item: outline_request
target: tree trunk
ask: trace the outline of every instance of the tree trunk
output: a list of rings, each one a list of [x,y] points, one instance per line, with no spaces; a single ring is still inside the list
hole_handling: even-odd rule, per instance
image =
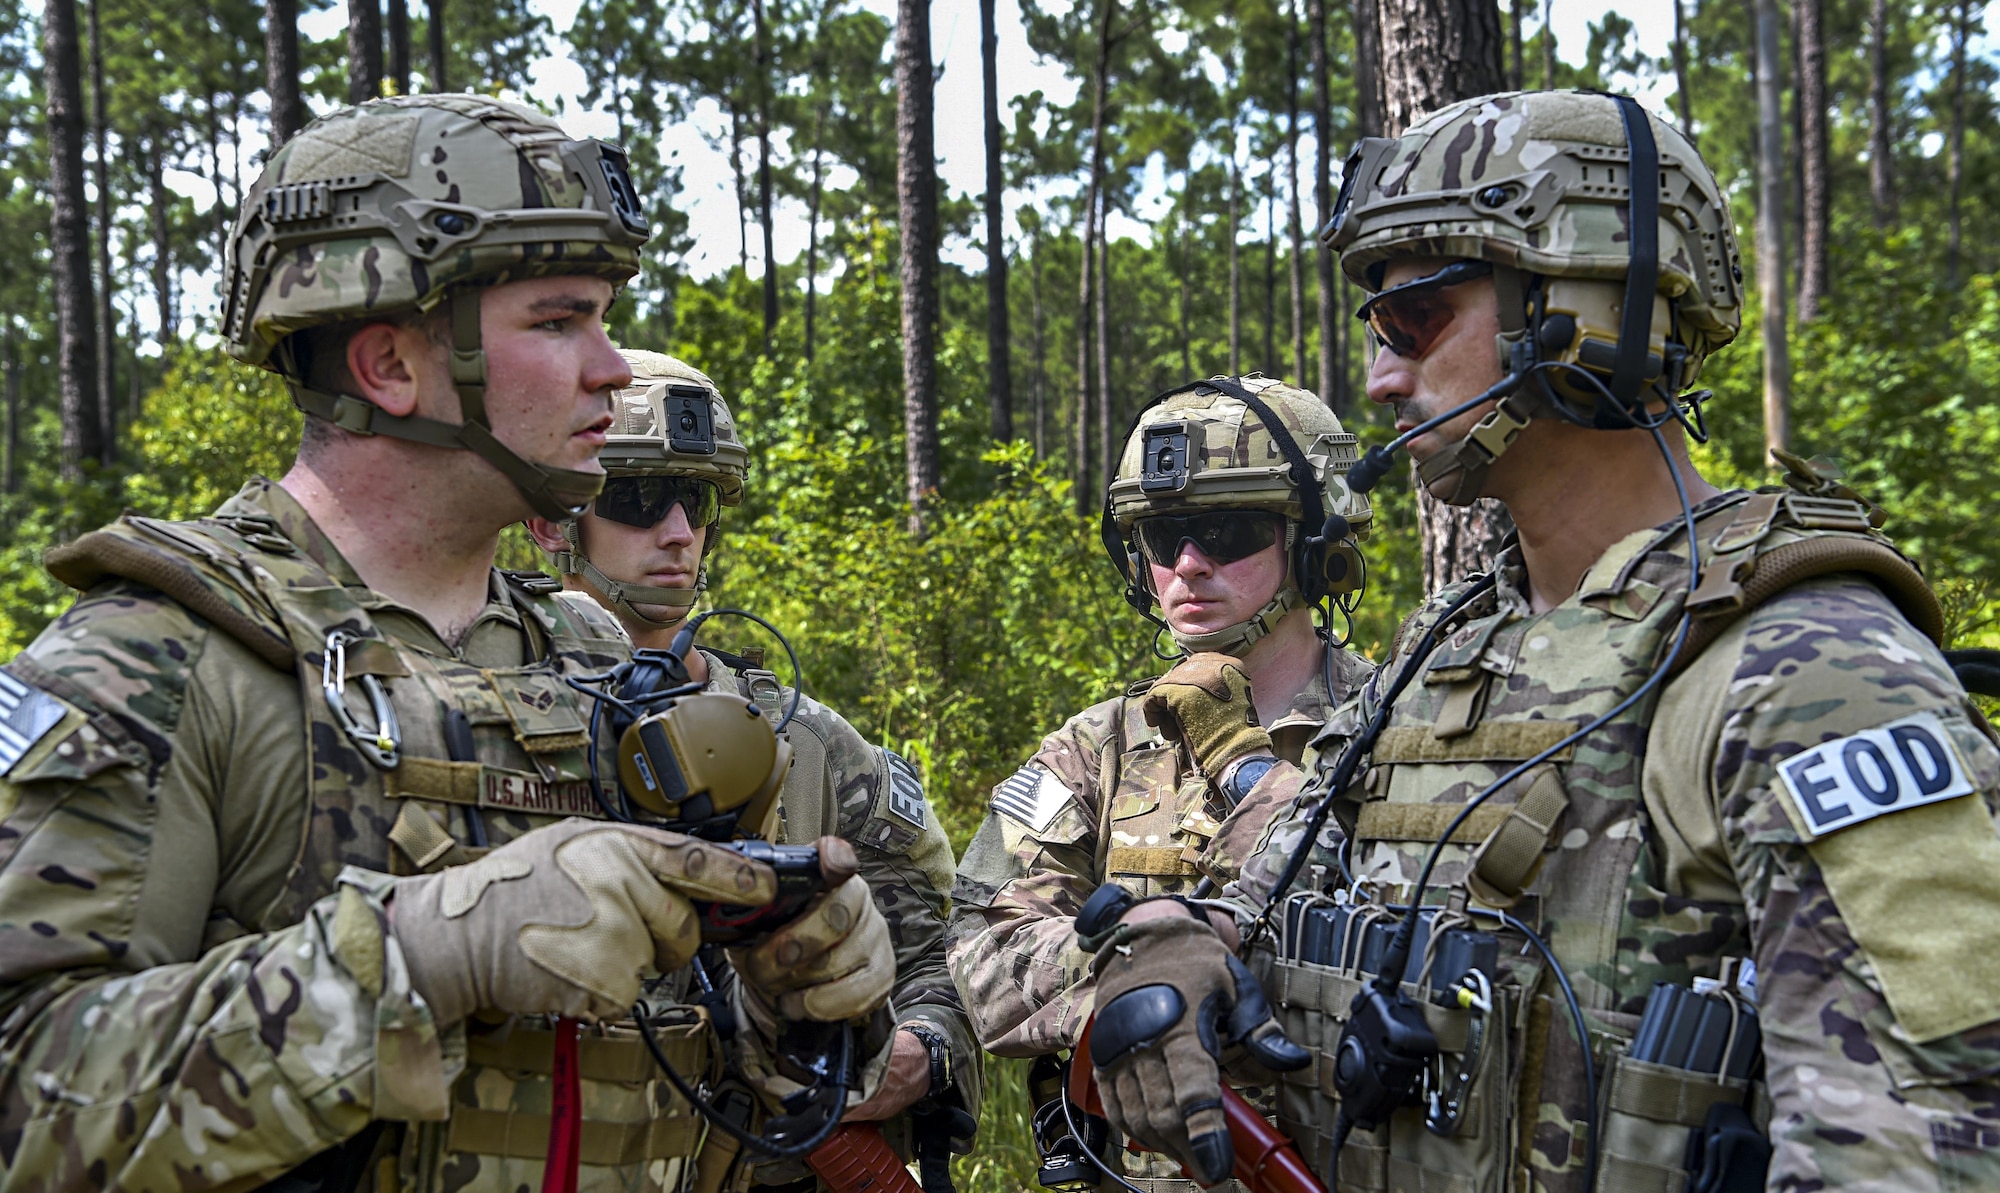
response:
[[[1079,512],[1087,515],[1097,504],[1091,491],[1089,415],[1091,410],[1091,326],[1093,310],[1094,249],[1103,167],[1103,140],[1112,26],[1117,0],[1100,0],[1102,7],[1099,18],[1096,61],[1093,78],[1092,131],[1083,209],[1083,230],[1079,268],[1079,300],[1077,322],[1077,420],[1075,446],[1076,496]],[[1100,390],[1099,403],[1106,397]]]
[[[1799,34],[1799,86],[1797,101],[1800,111],[1803,202],[1802,255],[1799,280],[1798,317],[1802,323],[1816,318],[1830,289],[1829,256],[1830,218],[1830,192],[1827,75],[1822,0],[1795,0]]]
[[[274,150],[297,133],[304,123],[301,93],[298,29],[298,0],[265,0],[266,90],[270,100],[270,147]]]
[[[160,344],[164,347],[177,339],[177,322],[174,315],[172,277],[172,252],[170,232],[169,194],[164,182],[164,135],[156,132],[146,147],[147,158],[149,215],[153,242],[152,279],[156,297]]]
[[[903,340],[907,480],[911,534],[923,535],[927,509],[934,499],[940,478],[935,340],[938,317],[937,265],[937,190],[929,0],[898,0],[894,69],[897,98],[898,189],[901,254],[901,328]]]
[[[1183,376],[1194,376],[1191,339],[1191,278],[1194,254],[1192,228],[1184,217],[1178,226],[1179,253],[1175,270],[1179,283],[1178,306],[1178,332]],[[1184,171],[1183,202],[1188,200],[1187,175]]]
[[[1510,27],[1510,50],[1506,83],[1509,89],[1517,91],[1523,89],[1525,76],[1523,27],[1526,19],[1527,0],[1512,0]]]
[[[429,88],[434,94],[449,90],[447,78],[447,44],[445,24],[445,0],[426,0],[427,20],[427,36],[430,80]]]
[[[1045,431],[1047,400],[1045,337],[1045,315],[1042,294],[1043,257],[1039,220],[1031,234],[1031,292],[1034,364],[1033,383],[1033,445],[1037,460],[1046,460]]]
[[[1229,189],[1227,224],[1229,323],[1229,374],[1238,377],[1241,373],[1241,274],[1239,245],[1241,173],[1236,146],[1236,124],[1232,116],[1229,133],[1230,138]]]
[[[1543,0],[1542,11],[1542,85],[1545,90],[1554,88],[1556,54],[1555,49],[1555,38],[1551,21],[1553,0]]]
[[[1349,406],[1343,375],[1337,365],[1338,338],[1335,308],[1335,266],[1332,250],[1321,242],[1317,233],[1331,219],[1333,195],[1331,180],[1334,129],[1332,124],[1326,0],[1307,0],[1314,92],[1314,119],[1317,144],[1315,178],[1315,255],[1319,341],[1318,362],[1318,395],[1338,415],[1345,415]]]
[[[1691,92],[1688,76],[1688,58],[1687,31],[1684,9],[1685,0],[1674,0],[1674,31],[1672,47],[1672,58],[1676,82],[1676,107],[1681,131],[1693,145],[1695,138],[1691,108]]]
[[[764,263],[763,286],[763,352],[766,357],[772,356],[775,331],[779,316],[779,284],[774,242],[773,210],[774,200],[770,145],[770,78],[769,37],[763,0],[753,0],[754,40],[753,66],[756,92],[759,156],[758,173],[759,213]],[[928,55],[928,37],[923,52]]]
[[[88,215],[84,190],[84,112],[75,0],[46,0],[43,27],[45,92],[48,123],[51,264],[56,292],[58,393],[61,424],[61,475],[66,482],[81,479],[83,462],[102,458],[102,430],[94,380],[97,351]]]
[[[1360,137],[1378,137],[1383,135],[1386,119],[1383,97],[1383,79],[1380,0],[1352,0],[1351,12],[1355,50],[1353,69],[1356,93],[1356,120]]]
[[[89,0],[89,65],[92,96],[96,192],[95,201],[96,321],[99,348],[96,358],[95,377],[101,438],[100,459],[103,464],[113,464],[117,456],[116,410],[114,368],[116,336],[111,290],[113,285],[111,258],[112,216],[112,173],[108,151],[108,112],[104,85],[103,46],[100,11],[103,0]]]
[[[997,65],[996,0],[981,0],[981,43],[984,103],[986,186],[984,201],[986,227],[988,340],[991,435],[998,443],[1013,439],[1013,407],[1007,265],[1003,218],[1005,129],[1001,121]]]
[[[742,138],[739,113],[734,96],[727,98],[730,122],[730,158],[738,212],[739,234],[739,266],[747,279],[748,273],[748,242],[749,210],[748,187],[742,163]]]
[[[11,315],[4,319],[4,331],[0,331],[0,369],[4,369],[4,439],[0,439],[0,491],[11,495],[19,488],[21,367],[17,345],[15,321]]]
[[[1287,66],[1287,118],[1286,151],[1288,194],[1289,269],[1292,366],[1290,374],[1294,384],[1303,387],[1307,384],[1305,349],[1302,213],[1298,163],[1299,115],[1298,79],[1298,22],[1295,4],[1288,0],[1285,11]]]
[[[381,0],[347,0],[348,10],[347,44],[348,60],[348,103],[359,104],[381,95],[383,76],[383,45]]]
[[[1893,138],[1887,46],[1889,17],[1887,0],[1872,0],[1869,25],[1870,95],[1870,188],[1872,212],[1875,228],[1886,228],[1896,217],[1896,201],[1893,172]]]
[[[208,92],[208,182],[216,191],[216,201],[208,209],[208,228],[216,237],[216,260],[227,260],[230,249],[230,208],[222,190],[222,100],[212,92]]]
[[[1955,289],[1960,279],[1962,239],[1962,194],[1966,104],[1967,45],[1972,29],[1973,11],[1969,0],[1958,0],[1953,12],[1951,64],[1952,82],[1951,114],[1947,143],[1948,223],[1948,285]]]
[[[409,20],[408,0],[387,0],[388,77],[395,95],[410,95],[411,68],[411,42]]]
[[[1266,219],[1264,343],[1261,370],[1272,377],[1282,374],[1275,353],[1276,299],[1276,251],[1278,236],[1276,217],[1277,176],[1274,163],[1267,171],[1265,179],[1267,188],[1265,197]]]
[[[1112,280],[1108,238],[1108,217],[1111,204],[1107,187],[1101,187],[1099,196],[1100,210],[1097,240],[1098,262],[1098,282],[1094,301],[1096,342],[1095,347],[1098,378],[1097,429],[1099,462],[1101,481],[1096,492],[1107,493],[1119,464],[1119,446],[1113,440],[1113,427],[1117,408],[1111,378],[1111,344],[1108,315],[1108,295]]]
[[[1785,310],[1782,123],[1779,18],[1775,0],[1753,0],[1756,19],[1758,127],[1757,152],[1758,194],[1756,264],[1762,309],[1764,406],[1767,449],[1788,447],[1790,380]]]
[[[822,139],[823,113],[816,108],[813,129],[812,183],[809,201],[809,237],[807,253],[807,283],[804,304],[805,358],[809,365],[814,359],[816,348],[816,292],[818,265],[818,221],[823,200],[824,158]]]
[[[1381,0],[1382,53],[1388,133],[1395,136],[1422,114],[1455,101],[1500,90],[1502,75],[1502,46],[1497,5],[1479,0]],[[1424,557],[1424,587],[1427,592],[1488,566],[1513,523],[1502,505],[1486,499],[1468,507],[1451,507],[1436,501],[1419,485],[1418,494]]]

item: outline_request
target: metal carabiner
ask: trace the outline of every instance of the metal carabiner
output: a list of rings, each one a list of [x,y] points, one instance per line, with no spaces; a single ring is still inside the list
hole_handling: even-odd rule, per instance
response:
[[[1435,1062],[1437,1075],[1434,1082],[1428,1082],[1425,1125],[1433,1134],[1447,1138],[1455,1134],[1465,1109],[1466,1098],[1477,1075],[1489,1015],[1492,1009],[1492,988],[1485,972],[1469,968],[1453,991],[1458,1006],[1471,1012],[1466,1048],[1459,1056],[1456,1073],[1446,1090],[1443,1072],[1445,1054],[1440,1052]]]
[[[375,675],[365,674],[356,676],[369,700],[376,726],[373,730],[362,727],[348,707],[343,695],[347,680],[345,647],[348,643],[362,640],[361,636],[345,629],[336,629],[327,634],[322,665],[322,691],[339,727],[370,762],[384,770],[394,770],[399,764],[400,732],[394,709],[380,680]]]

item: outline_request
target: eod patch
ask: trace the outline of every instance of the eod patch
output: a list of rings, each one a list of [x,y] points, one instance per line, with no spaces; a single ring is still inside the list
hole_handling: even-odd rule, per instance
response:
[[[1935,714],[1926,712],[1812,747],[1781,762],[1777,768],[1804,839],[1809,841],[1882,815],[1966,795],[1974,790],[1945,726]]]

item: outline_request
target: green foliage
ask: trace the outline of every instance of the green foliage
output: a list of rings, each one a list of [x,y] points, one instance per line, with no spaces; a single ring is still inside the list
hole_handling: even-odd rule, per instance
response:
[[[251,476],[279,477],[287,470],[296,451],[302,418],[276,375],[240,364],[215,350],[185,346],[175,352],[163,383],[150,397],[130,440],[138,459],[126,485],[128,505],[150,516],[177,519],[201,517],[232,495]]]

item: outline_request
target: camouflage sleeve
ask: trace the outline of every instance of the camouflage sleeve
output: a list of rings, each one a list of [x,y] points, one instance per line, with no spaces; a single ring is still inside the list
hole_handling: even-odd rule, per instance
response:
[[[279,1174],[383,1117],[442,1117],[447,1108],[450,1052],[409,983],[400,954],[382,931],[384,891],[362,875],[351,890],[324,898],[297,926],[205,947],[216,882],[214,802],[219,796],[194,737],[221,732],[204,690],[229,642],[141,590],[111,589],[81,601],[8,668],[16,711],[39,707],[49,723],[0,780],[0,1073],[0,1156],[8,1183],[55,1188],[173,1189],[193,1184],[244,1187]],[[236,661],[268,670],[244,651]]]
[[[1327,777],[1322,772],[1335,766],[1348,744],[1360,731],[1362,716],[1358,701],[1351,701],[1335,711],[1311,740],[1298,768],[1281,763],[1260,779],[1225,825],[1217,843],[1241,850],[1237,842],[1248,833],[1256,833],[1235,879],[1223,887],[1222,897],[1237,906],[1239,922],[1261,911],[1295,851],[1301,846]],[[1338,876],[1338,854],[1346,838],[1338,820],[1329,814],[1291,891],[1306,889],[1312,875]],[[1240,813],[1245,825],[1234,829]]]
[[[890,927],[897,960],[897,979],[892,995],[897,1023],[921,1021],[944,1033],[950,1045],[957,1089],[968,1108],[976,1113],[981,1087],[980,1051],[947,966],[945,935],[954,862],[950,844],[927,800],[920,776],[912,765],[891,751],[869,744],[848,721],[822,704],[803,700],[799,715],[823,745],[838,834],[855,845],[861,871]]]
[[[1085,712],[1048,737],[1026,766],[995,788],[987,814],[958,869],[951,934],[951,967],[984,1048],[1003,1056],[1032,1056],[1071,1047],[1091,1009],[1089,959],[1075,944],[1073,918],[1102,879],[1097,838],[1101,758],[1116,749],[1122,702],[1113,700]]]
[[[1648,746],[1648,806],[1669,802],[1673,789],[1708,792],[1700,814],[1680,816],[1665,837],[1689,888],[1729,875],[1742,895],[1757,970],[1774,1148],[1770,1189],[1939,1190],[2000,1187],[2000,837],[2000,752],[1938,652],[1867,583],[1841,578],[1806,584],[1769,603],[1722,637],[1665,695]]]

